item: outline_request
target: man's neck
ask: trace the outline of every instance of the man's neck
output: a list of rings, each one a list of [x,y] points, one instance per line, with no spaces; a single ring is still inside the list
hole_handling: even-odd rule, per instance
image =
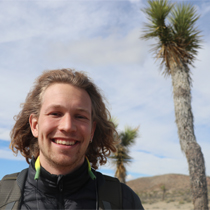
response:
[[[85,157],[84,159],[79,162],[79,164],[73,165],[75,164],[71,165],[67,165],[65,166],[59,165],[51,161],[46,161],[40,154],[40,165],[47,171],[51,174],[58,175],[65,175],[73,172],[79,168],[84,162]]]

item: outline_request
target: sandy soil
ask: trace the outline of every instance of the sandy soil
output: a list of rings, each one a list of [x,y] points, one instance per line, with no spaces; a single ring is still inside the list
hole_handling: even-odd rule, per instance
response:
[[[148,204],[143,204],[144,209],[147,210],[156,210],[154,209],[161,210],[193,210],[193,204],[191,203],[185,203],[181,204],[178,202],[172,202],[168,203],[164,202],[156,202],[158,203]]]

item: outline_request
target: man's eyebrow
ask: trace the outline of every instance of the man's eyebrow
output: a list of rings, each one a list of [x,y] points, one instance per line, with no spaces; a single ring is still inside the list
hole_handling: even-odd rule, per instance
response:
[[[91,112],[88,110],[84,108],[78,107],[77,110],[83,112],[84,112],[91,115]]]
[[[52,104],[50,105],[46,108],[46,112],[47,111],[53,108],[58,109],[65,109],[65,107],[61,105],[56,104]],[[78,106],[76,109],[77,111],[84,112],[91,115],[91,113],[88,109],[84,108]]]
[[[48,110],[52,108],[64,108],[64,106],[55,104],[52,104],[50,105],[45,109]]]

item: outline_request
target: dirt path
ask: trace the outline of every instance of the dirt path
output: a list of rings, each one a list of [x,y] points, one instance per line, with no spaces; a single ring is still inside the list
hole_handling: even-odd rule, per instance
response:
[[[193,204],[191,203],[185,203],[181,204],[178,202],[172,202],[168,203],[164,202],[156,202],[158,203],[148,204],[143,204],[144,209],[147,210],[193,210]]]

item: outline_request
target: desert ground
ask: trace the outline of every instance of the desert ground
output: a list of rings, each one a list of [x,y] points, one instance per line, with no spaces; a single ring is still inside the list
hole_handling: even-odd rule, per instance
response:
[[[193,210],[193,204],[191,203],[181,203],[177,201],[171,202],[169,203],[163,202],[159,201],[161,202],[157,202],[152,204],[143,204],[144,209],[147,210]]]
[[[127,184],[130,188],[134,190],[140,198],[143,206],[147,210],[156,210],[154,209],[161,210],[193,210],[192,195],[191,196],[190,181],[189,176],[180,174],[166,174],[150,177],[144,177],[129,181]],[[207,177],[208,192],[209,200],[210,204],[210,177]]]

